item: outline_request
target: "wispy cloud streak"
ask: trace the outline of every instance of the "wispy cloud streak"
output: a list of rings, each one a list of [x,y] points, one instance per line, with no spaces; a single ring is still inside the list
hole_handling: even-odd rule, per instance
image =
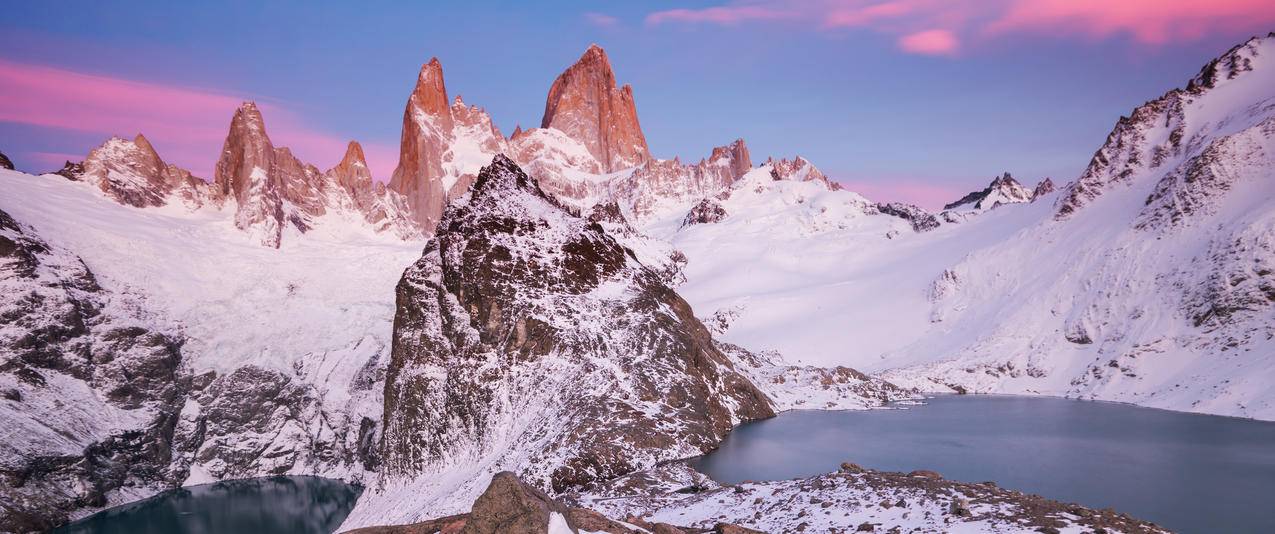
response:
[[[220,152],[232,113],[246,97],[212,90],[177,86],[78,72],[47,66],[18,63],[0,59],[0,121],[64,130],[126,136],[144,133],[156,146],[165,160],[187,168],[204,178],[211,178],[211,169]],[[334,164],[343,155],[346,140],[310,129],[285,109],[271,102],[260,102],[260,107],[266,116],[268,131],[275,145],[291,147],[298,156],[321,166]],[[370,166],[379,179],[388,177],[397,161],[397,148],[365,144]]]
[[[934,55],[951,55],[963,48],[963,42],[983,40],[1010,33],[1093,39],[1127,37],[1141,45],[1155,46],[1178,40],[1193,40],[1219,31],[1260,30],[1275,23],[1275,3],[1267,0],[962,0],[739,0],[705,8],[679,8],[653,12],[646,17],[647,24],[658,25],[672,23],[734,25],[748,22],[786,20],[797,30],[814,29],[826,31],[851,28],[869,29],[892,36],[901,50],[910,53]]]

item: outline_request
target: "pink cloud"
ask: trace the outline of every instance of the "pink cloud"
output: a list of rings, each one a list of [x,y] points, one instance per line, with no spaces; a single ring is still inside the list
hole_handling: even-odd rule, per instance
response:
[[[142,132],[150,139],[165,160],[186,168],[199,176],[210,179],[233,113],[245,97],[207,89],[176,86],[82,73],[46,66],[16,63],[0,59],[0,122],[18,123],[50,128],[130,137]],[[301,158],[322,167],[332,166],[342,157],[347,140],[309,129],[289,111],[269,102],[260,105],[272,140],[277,146],[289,146]],[[397,149],[365,144],[370,166],[378,178],[387,179],[397,161]],[[58,154],[58,159],[81,160],[84,156],[65,158]],[[32,154],[33,158],[42,161],[40,154]],[[92,147],[83,147],[84,155]]]
[[[842,29],[866,29],[895,37],[904,53],[951,55],[961,47],[962,42],[985,40],[1009,33],[1097,38],[1128,36],[1138,43],[1154,46],[1177,40],[1197,39],[1215,32],[1263,31],[1275,22],[1275,2],[1268,0],[851,0],[737,0],[722,5],[693,9],[671,9],[652,13],[646,17],[649,24],[672,22],[734,25],[747,22],[786,19],[798,30],[813,27],[827,31]]]
[[[1078,34],[1099,38],[1122,34],[1130,35],[1140,43],[1158,45],[1177,39],[1197,39],[1213,31],[1238,29],[1261,28],[1275,22],[1275,3],[1268,0],[1123,0],[1015,0],[987,29],[992,32],[1011,31],[1042,31],[1056,33]]]
[[[929,55],[951,55],[955,53],[959,45],[958,41],[954,34],[947,30],[927,30],[906,35],[900,38],[898,42],[900,49],[910,53]]]
[[[619,23],[619,19],[613,16],[601,13],[589,12],[583,15],[585,21],[594,26],[601,28],[611,28],[616,27]]]

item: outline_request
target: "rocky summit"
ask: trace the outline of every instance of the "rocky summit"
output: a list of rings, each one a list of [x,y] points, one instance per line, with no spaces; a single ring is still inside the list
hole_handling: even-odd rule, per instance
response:
[[[576,63],[560,74],[551,86],[540,128],[554,128],[581,142],[599,163],[602,172],[607,173],[640,165],[652,157],[639,124],[632,87],[627,84],[619,88],[606,52],[599,46],[591,45]]]
[[[549,196],[511,160],[499,155],[478,177],[467,200],[450,205],[421,259],[405,272],[398,286],[393,353],[386,379],[385,426],[382,443],[384,487],[416,486],[422,510],[482,489],[476,486],[445,494],[435,493],[439,472],[466,473],[465,479],[482,481],[484,469],[515,469],[531,484],[557,492],[622,474],[662,461],[711,450],[737,422],[773,415],[771,403],[714,344],[685,301],[663,283],[666,276],[642,263],[595,222],[572,214]]]

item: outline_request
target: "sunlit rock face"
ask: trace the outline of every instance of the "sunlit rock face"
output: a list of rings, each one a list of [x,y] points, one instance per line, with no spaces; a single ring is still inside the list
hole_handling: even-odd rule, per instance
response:
[[[113,137],[90,152],[84,162],[80,179],[95,185],[106,195],[121,203],[139,207],[161,206],[167,203],[171,195],[178,195],[191,206],[199,206],[210,199],[211,188],[202,180],[192,176],[190,172],[174,165],[165,163],[144,135],[138,134],[133,140]]]
[[[650,159],[650,152],[639,124],[631,86],[618,87],[605,50],[593,44],[576,63],[560,74],[551,87],[541,125],[542,128],[553,128],[582,143],[600,165],[602,172],[611,172],[636,166]]]
[[[389,189],[403,196],[413,220],[425,234],[433,233],[447,201],[467,191],[480,167],[488,163],[495,154],[507,152],[509,148],[506,140],[483,108],[467,106],[459,96],[449,103],[441,63],[434,57],[422,67],[404,112],[399,164],[389,183]]]

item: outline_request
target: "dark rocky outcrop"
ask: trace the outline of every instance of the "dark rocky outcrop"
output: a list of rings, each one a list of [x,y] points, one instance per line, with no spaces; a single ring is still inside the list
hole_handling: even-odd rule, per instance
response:
[[[48,529],[65,522],[79,509],[106,506],[108,494],[125,486],[136,491],[165,488],[178,479],[169,470],[173,429],[189,380],[182,369],[181,340],[145,325],[119,297],[109,294],[79,258],[47,244],[4,212],[0,212],[0,383],[4,392],[0,405],[0,420],[5,421],[6,438],[0,445],[0,532],[19,532]]]
[[[563,209],[512,161],[500,155],[479,174],[468,202],[450,205],[420,260],[406,271],[398,286],[392,357],[386,380],[382,455],[386,479],[409,479],[455,455],[485,454],[496,467],[516,470],[535,486],[556,492],[627,473],[661,461],[712,450],[736,422],[774,415],[770,402],[718,349],[686,303],[664,283],[663,274],[644,265],[599,225]]]
[[[900,203],[879,203],[874,206],[880,213],[901,218],[910,222],[914,231],[919,233],[929,231],[938,228],[941,224],[935,216],[927,211],[915,205]]]
[[[495,475],[487,489],[475,502],[462,534],[535,534],[547,532],[548,525],[555,520],[565,523],[573,533],[578,529],[570,523],[566,507],[552,499],[541,490],[523,483],[512,472],[502,472]]]
[[[1036,185],[1032,192],[1031,201],[1034,202],[1038,199],[1052,193],[1056,190],[1056,186],[1050,178],[1045,178]]]
[[[69,180],[76,181],[80,180],[84,173],[84,167],[82,163],[76,162],[66,161],[61,169],[54,171],[48,174],[55,174],[63,177]]]
[[[717,201],[710,198],[706,198],[697,203],[687,214],[682,223],[683,228],[691,225],[716,223],[726,218],[728,214],[724,207]]]
[[[12,162],[4,153],[0,152],[0,168],[9,170],[13,170],[16,168]]]

